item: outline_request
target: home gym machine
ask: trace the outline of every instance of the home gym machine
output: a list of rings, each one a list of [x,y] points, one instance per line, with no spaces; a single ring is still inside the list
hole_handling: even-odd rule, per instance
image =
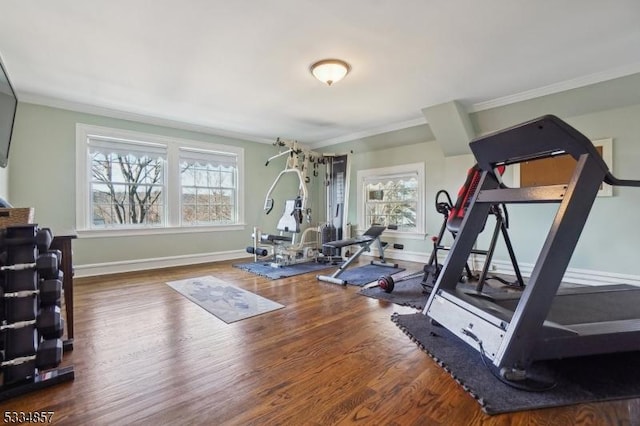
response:
[[[0,401],[32,391],[74,379],[73,366],[57,368],[62,361],[64,324],[60,311],[62,284],[60,267],[61,253],[56,250],[50,250],[52,235],[48,228],[37,229],[37,225],[19,225],[7,227],[0,232],[0,246],[2,250],[0,272],[0,341],[1,353],[0,363],[2,375],[0,390]]]
[[[274,234],[263,233],[260,228],[255,227],[252,236],[252,246],[247,247],[246,251],[254,256],[254,261],[263,260],[268,262],[272,267],[276,268],[322,259],[331,259],[332,254],[322,253],[321,248],[322,241],[333,239],[337,235],[342,235],[345,214],[345,186],[348,181],[347,155],[338,156],[331,154],[323,154],[312,151],[298,142],[278,138],[273,145],[287,149],[267,159],[266,166],[276,158],[286,156],[285,168],[279,173],[267,192],[264,205],[265,214],[269,214],[274,208],[273,193],[282,177],[289,174],[295,175],[298,182],[298,193],[296,197],[285,201],[284,211],[276,226],[278,232]],[[328,200],[332,201],[327,211],[328,225],[315,227],[312,223],[312,212],[309,206],[311,178],[320,176],[319,166],[324,166]]]
[[[362,253],[369,251],[372,244],[376,243],[379,255],[379,260],[372,260],[370,264],[384,267],[397,268],[397,264],[387,262],[384,255],[384,251],[386,244],[381,241],[380,237],[385,229],[398,229],[395,225],[384,226],[382,225],[373,225],[364,232],[362,236],[358,237],[327,242],[323,244],[324,248],[337,250],[349,246],[358,245],[359,249],[354,253],[330,276],[324,275],[317,275],[318,280],[335,284],[344,285],[348,284],[347,280],[344,280],[339,277],[349,266],[359,258]]]
[[[323,245],[322,254],[329,261],[342,260],[343,251],[339,248],[324,247],[324,243],[343,239],[350,237],[350,225],[347,224],[347,211],[349,190],[350,164],[350,153],[346,154],[324,154],[325,162],[325,179],[326,223],[322,231],[322,237],[321,241]]]
[[[498,368],[503,379],[510,381],[523,381],[527,379],[527,370],[533,362],[541,360],[640,350],[640,288],[620,285],[558,289],[601,184],[638,187],[640,181],[616,179],[593,145],[585,136],[555,116],[545,116],[511,128],[476,139],[469,144],[482,173],[466,214],[423,313],[435,323],[444,327],[478,351]],[[456,288],[460,273],[487,218],[496,203],[559,203],[559,207],[523,293],[505,293],[483,296],[462,292]],[[498,166],[551,157],[560,154],[571,155],[577,162],[569,184],[522,188],[506,188],[496,170]]]
[[[421,285],[424,293],[430,293],[440,273],[442,266],[438,261],[438,254],[439,250],[450,251],[451,247],[444,245],[443,240],[447,231],[455,239],[469,206],[471,197],[476,189],[481,175],[481,171],[477,164],[468,170],[465,182],[459,190],[455,205],[452,202],[449,193],[445,190],[441,190],[436,193],[435,202],[436,211],[444,216],[438,235],[432,238],[433,246],[428,262],[424,267],[422,271],[402,277],[395,281],[391,275],[382,276],[378,280],[378,286],[386,292],[391,293],[395,287],[396,283],[409,280],[422,275]],[[479,293],[483,291],[486,280],[493,279],[500,281],[504,285],[520,288],[524,287],[524,282],[515,255],[508,232],[508,214],[505,204],[493,204],[490,209],[490,214],[495,217],[495,224],[489,246],[487,250],[472,249],[470,254],[484,256],[484,261],[482,269],[479,275],[474,275],[467,260],[458,281],[469,283],[476,281],[475,291]],[[489,270],[500,233],[502,234],[516,277],[516,281],[512,283],[498,276],[489,276]],[[501,176],[504,171],[504,165],[497,170]]]

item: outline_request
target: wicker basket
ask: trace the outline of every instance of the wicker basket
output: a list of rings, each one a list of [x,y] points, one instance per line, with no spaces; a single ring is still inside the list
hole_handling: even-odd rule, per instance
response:
[[[34,208],[0,208],[0,229],[3,229],[13,225],[17,225],[28,224],[33,223],[34,219]]]

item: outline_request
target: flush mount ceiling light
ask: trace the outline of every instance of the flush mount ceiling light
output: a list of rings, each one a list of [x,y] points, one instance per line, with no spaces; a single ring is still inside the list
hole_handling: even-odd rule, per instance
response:
[[[330,86],[343,78],[347,75],[351,68],[349,64],[344,61],[336,59],[325,59],[312,64],[310,68],[311,73],[320,81]]]

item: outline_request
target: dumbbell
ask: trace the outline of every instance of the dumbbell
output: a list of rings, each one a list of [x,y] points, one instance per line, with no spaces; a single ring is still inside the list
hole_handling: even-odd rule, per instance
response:
[[[55,305],[60,301],[62,290],[62,284],[61,280],[55,279],[49,279],[47,280],[39,280],[38,286],[38,290],[26,290],[14,292],[8,292],[3,294],[1,287],[0,290],[0,298],[19,298],[32,296],[36,295],[40,295],[40,303],[44,306]]]
[[[53,234],[49,228],[40,228],[36,235],[36,245],[38,249],[39,253],[43,254],[48,252],[50,247],[53,240]]]
[[[35,263],[21,263],[0,267],[0,271],[17,271],[35,269],[40,274],[41,278],[47,279],[58,278],[59,264],[57,253],[48,252],[38,256]]]
[[[386,275],[388,276],[380,276],[377,281],[377,285],[383,290],[387,293],[391,293],[393,290],[395,286],[395,282],[391,275]]]
[[[4,344],[4,350],[3,359],[11,359],[30,355],[35,353],[40,339],[35,327],[35,319],[33,324],[24,324],[25,322],[13,322],[21,327],[7,329],[2,332],[2,340]]]
[[[35,361],[36,368],[41,369],[49,369],[57,367],[62,362],[63,344],[60,338],[42,341],[38,347],[36,354],[12,359],[0,363],[0,367],[11,367],[20,365],[29,362]]]
[[[36,319],[36,328],[44,340],[51,339],[61,338],[64,332],[64,323],[61,314],[60,306],[54,305],[45,307],[40,310],[37,318]]]
[[[34,325],[44,340],[53,339],[62,337],[64,330],[64,322],[61,316],[60,306],[54,305],[40,309],[36,320],[20,321],[4,325],[0,325],[0,331],[25,327],[30,325]]]
[[[53,236],[51,230],[48,228],[41,228],[36,231],[35,238],[32,234],[25,237],[6,237],[6,232],[3,232],[0,238],[3,244],[14,246],[35,244],[40,254],[41,253],[46,253],[49,249],[53,240]]]

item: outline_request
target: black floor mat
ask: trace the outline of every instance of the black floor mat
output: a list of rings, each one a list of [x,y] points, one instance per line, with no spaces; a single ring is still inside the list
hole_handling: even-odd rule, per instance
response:
[[[392,293],[388,293],[377,286],[364,288],[358,293],[365,296],[388,301],[403,306],[409,306],[422,310],[430,294],[424,292],[421,283],[423,278],[422,274],[420,276],[397,282]]]
[[[473,397],[478,401],[486,413],[495,414],[609,400],[636,398],[640,397],[640,352],[633,352],[572,358],[534,363],[529,370],[531,374],[551,379],[557,384],[553,389],[542,392],[529,392],[515,389],[499,381],[483,363],[479,352],[463,342],[444,328],[431,325],[427,317],[420,313],[402,315],[394,313],[391,320],[437,362]],[[488,359],[487,364],[497,373]]]
[[[424,288],[421,284],[423,277],[423,273],[418,276],[404,280],[400,277],[395,282],[393,291],[389,294],[377,286],[363,288],[359,293],[365,296],[388,301],[403,306],[409,306],[421,310],[423,309],[429,297],[429,293],[424,293]],[[503,286],[495,288],[486,283],[482,291],[487,294],[492,294],[510,292],[516,292],[520,290],[512,287]],[[469,283],[459,283],[458,288],[475,291],[477,284],[476,280]]]
[[[392,275],[403,271],[406,269],[401,267],[394,268],[387,266],[383,266],[371,264],[361,266],[353,267],[345,269],[338,277],[338,278],[346,281],[348,285],[361,286],[377,281],[378,278],[383,275]],[[333,272],[329,274],[325,274],[330,276]]]

